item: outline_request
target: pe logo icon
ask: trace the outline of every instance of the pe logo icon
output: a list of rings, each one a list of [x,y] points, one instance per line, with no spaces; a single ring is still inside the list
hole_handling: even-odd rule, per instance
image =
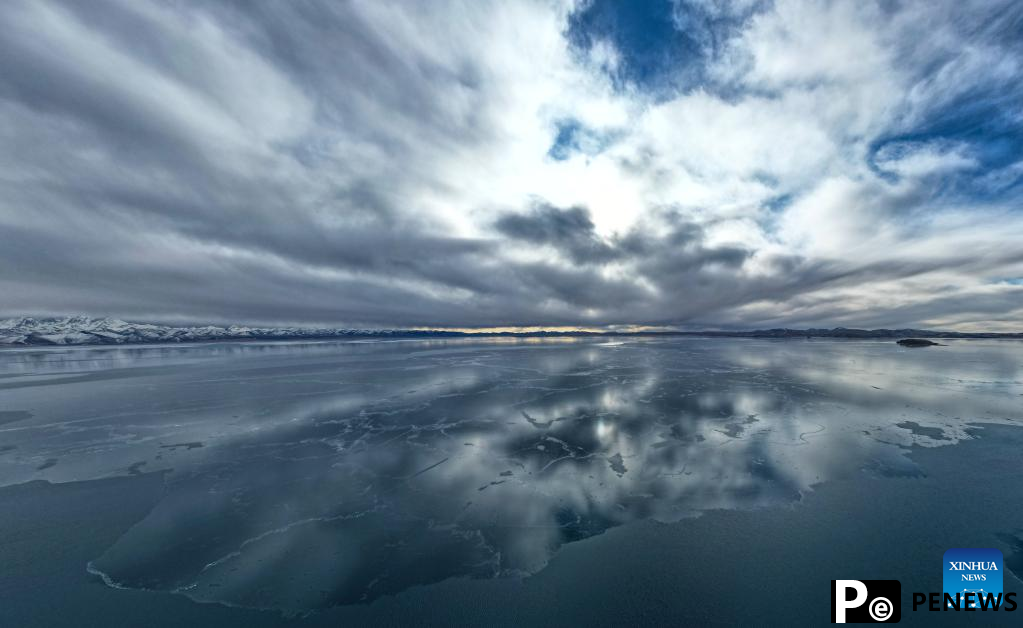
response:
[[[832,623],[898,623],[901,618],[901,583],[897,580],[832,580]]]
[[[960,609],[982,609],[981,598],[987,599],[989,595],[995,599],[999,599],[1003,591],[1003,557],[1000,550],[992,548],[955,548],[946,551],[943,558],[943,593],[949,597],[944,597],[946,606],[954,608],[951,602],[958,593]]]

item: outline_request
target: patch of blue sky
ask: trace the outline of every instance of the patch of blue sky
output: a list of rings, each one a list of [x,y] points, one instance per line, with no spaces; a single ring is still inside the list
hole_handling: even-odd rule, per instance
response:
[[[679,0],[591,0],[571,16],[566,34],[571,45],[584,52],[601,42],[607,42],[614,46],[621,61],[613,68],[607,68],[618,88],[636,88],[656,99],[702,87],[714,88],[707,68],[725,40],[766,3],[754,2],[740,10],[723,10],[714,3]]]
[[[790,193],[786,193],[771,197],[762,203],[763,207],[772,212],[780,212],[790,206],[795,199],[794,195]]]
[[[955,153],[972,162],[937,174],[935,192],[939,195],[958,199],[967,198],[985,202],[1000,202],[1023,189],[1023,116],[1019,104],[1023,90],[1003,87],[989,91],[974,90],[932,112],[912,129],[883,136],[874,141],[871,147],[870,166],[881,176],[894,182],[903,174],[889,166],[915,150],[939,150],[946,146],[946,156]]]
[[[573,117],[555,121],[556,134],[552,144],[547,154],[551,158],[557,161],[567,160],[576,153],[591,156],[598,154],[607,148],[618,136],[612,132],[603,132],[586,126]]]

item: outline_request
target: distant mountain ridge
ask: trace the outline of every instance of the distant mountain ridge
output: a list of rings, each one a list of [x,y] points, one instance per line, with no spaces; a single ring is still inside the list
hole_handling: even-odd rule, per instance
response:
[[[1023,333],[967,333],[912,329],[883,329],[867,330],[842,328],[826,329],[775,329],[744,331],[705,331],[605,332],[578,331],[568,332],[543,331],[529,332],[464,332],[460,331],[397,329],[375,330],[332,328],[219,326],[172,326],[127,322],[117,319],[77,316],[58,318],[33,318],[25,317],[0,320],[0,346],[47,346],[199,342],[233,340],[273,340],[375,338],[483,337],[606,336],[687,336],[777,338],[972,338],[1023,338]]]
[[[239,326],[171,326],[128,322],[118,319],[77,316],[58,318],[35,318],[25,317],[0,320],[0,345],[84,345],[107,344],[170,343],[250,339],[312,339],[362,337],[381,337],[417,335],[414,330],[372,330],[284,327],[270,328]]]

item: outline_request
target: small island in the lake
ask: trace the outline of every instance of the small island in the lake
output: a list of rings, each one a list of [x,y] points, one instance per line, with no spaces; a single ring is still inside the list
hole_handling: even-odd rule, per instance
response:
[[[896,344],[906,347],[915,347],[938,346],[945,346],[938,343],[925,339],[913,338],[899,339]]]

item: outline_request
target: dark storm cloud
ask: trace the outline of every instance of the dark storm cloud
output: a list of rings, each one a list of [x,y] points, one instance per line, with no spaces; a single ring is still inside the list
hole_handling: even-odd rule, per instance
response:
[[[409,66],[379,42],[351,5],[246,6],[252,12],[223,14],[244,32],[253,49],[215,50],[224,34],[214,29],[205,50],[201,36],[190,41],[174,29],[200,28],[210,17],[193,8],[174,16],[167,7],[104,3],[87,8],[78,3],[48,6],[12,4],[6,8],[12,24],[39,28],[11,28],[0,44],[0,93],[11,160],[25,176],[18,186],[7,186],[5,209],[15,221],[4,229],[5,282],[17,287],[19,277],[56,283],[75,279],[74,293],[96,290],[87,307],[95,313],[111,310],[230,319],[355,320],[366,323],[415,324],[419,316],[437,322],[426,297],[411,298],[401,281],[436,282],[448,288],[486,291],[488,283],[472,269],[483,243],[438,233],[410,207],[401,207],[394,191],[417,172],[394,173],[393,183],[382,188],[376,172],[335,174],[317,169],[316,137],[288,137],[290,123],[329,130],[317,117],[354,125],[375,107],[388,107],[393,135],[368,137],[384,155],[384,167],[402,168],[401,151],[415,151],[415,137],[404,137],[393,116],[421,116],[414,129],[440,137],[473,134],[466,120],[445,120],[429,106],[443,100],[444,78],[467,82],[471,76],[441,77],[439,68]],[[238,279],[223,275],[236,261],[202,259],[211,251],[273,261],[249,264],[243,283],[267,283],[233,307],[225,303]],[[50,300],[46,286],[18,287],[4,309],[78,309],[66,299]],[[280,289],[272,279],[285,267],[292,271],[288,285],[310,287],[275,306]],[[254,85],[219,72],[247,71],[271,84]],[[327,104],[314,110],[306,104],[306,88],[313,85]],[[173,250],[185,243],[207,249],[200,256],[184,259]],[[248,111],[249,99],[266,98],[265,107],[279,107],[287,113]],[[343,271],[353,276],[333,279],[311,278],[317,272]],[[157,241],[142,251],[133,227]],[[245,128],[268,117],[282,129]],[[163,300],[150,294],[152,286],[180,295]],[[281,75],[307,80],[306,85],[290,85]],[[174,278],[189,277],[190,294]],[[273,64],[263,55],[275,52],[281,55]],[[244,53],[238,62],[226,57],[233,52]],[[188,81],[187,91],[173,81]],[[408,318],[393,314],[407,308]],[[219,275],[224,284],[207,280]]]
[[[928,223],[937,209],[955,203],[1008,202],[1021,186],[1017,82],[1021,9],[1005,4],[999,12],[943,9],[933,17],[986,54],[977,60],[941,42],[888,43],[906,57],[909,88],[941,102],[889,108],[895,117],[835,152],[867,155],[862,171],[835,160],[811,180],[790,184],[742,138],[743,153],[727,153],[727,136],[707,147],[691,141],[701,122],[736,110],[745,95],[772,94],[771,107],[781,102],[782,87],[742,82],[756,64],[734,38],[772,8],[771,3],[663,2],[626,10],[599,1],[564,7],[546,2],[393,4],[388,2],[12,2],[0,4],[0,315],[81,313],[167,321],[403,326],[603,325],[652,324],[742,327],[827,321],[1002,320],[1020,290],[987,277],[1017,278],[1023,259],[989,244],[965,219],[954,223],[969,246],[942,242],[907,253],[848,247],[882,233],[907,246],[951,232]],[[722,110],[648,130],[643,117],[678,92],[697,92],[729,93]],[[722,208],[688,201],[700,188],[767,188],[789,200],[783,208],[725,194]],[[857,303],[877,282],[918,281],[904,301],[868,316]],[[750,136],[783,114],[793,126],[807,113],[773,110],[736,120]],[[797,245],[780,225],[801,223],[811,231],[810,244],[839,232],[846,238],[832,247]],[[741,161],[754,154],[753,174],[686,171],[704,163]],[[586,193],[606,177],[621,177],[622,208]],[[955,92],[942,73],[969,76],[990,59],[1010,60]],[[856,183],[839,199],[813,197],[818,185],[841,175]],[[867,226],[813,222],[828,203],[841,206],[828,216],[863,216]],[[954,294],[941,294],[941,283],[948,272],[981,279]],[[542,45],[556,67],[550,71],[519,58]],[[580,180],[577,173],[600,162],[614,167]],[[610,214],[628,210],[637,215],[608,229]],[[658,134],[676,125],[683,134],[655,146]],[[800,88],[839,82],[831,76],[800,82]],[[660,195],[678,180],[693,183],[678,193]],[[1010,214],[1000,229],[1008,240],[1016,223]],[[545,167],[553,184],[533,181]]]
[[[507,213],[499,218],[495,226],[499,232],[510,238],[540,245],[549,245],[565,253],[572,261],[582,264],[605,262],[617,258],[620,253],[598,237],[590,214],[585,208],[577,207],[561,209],[544,202],[537,202],[528,214]]]

